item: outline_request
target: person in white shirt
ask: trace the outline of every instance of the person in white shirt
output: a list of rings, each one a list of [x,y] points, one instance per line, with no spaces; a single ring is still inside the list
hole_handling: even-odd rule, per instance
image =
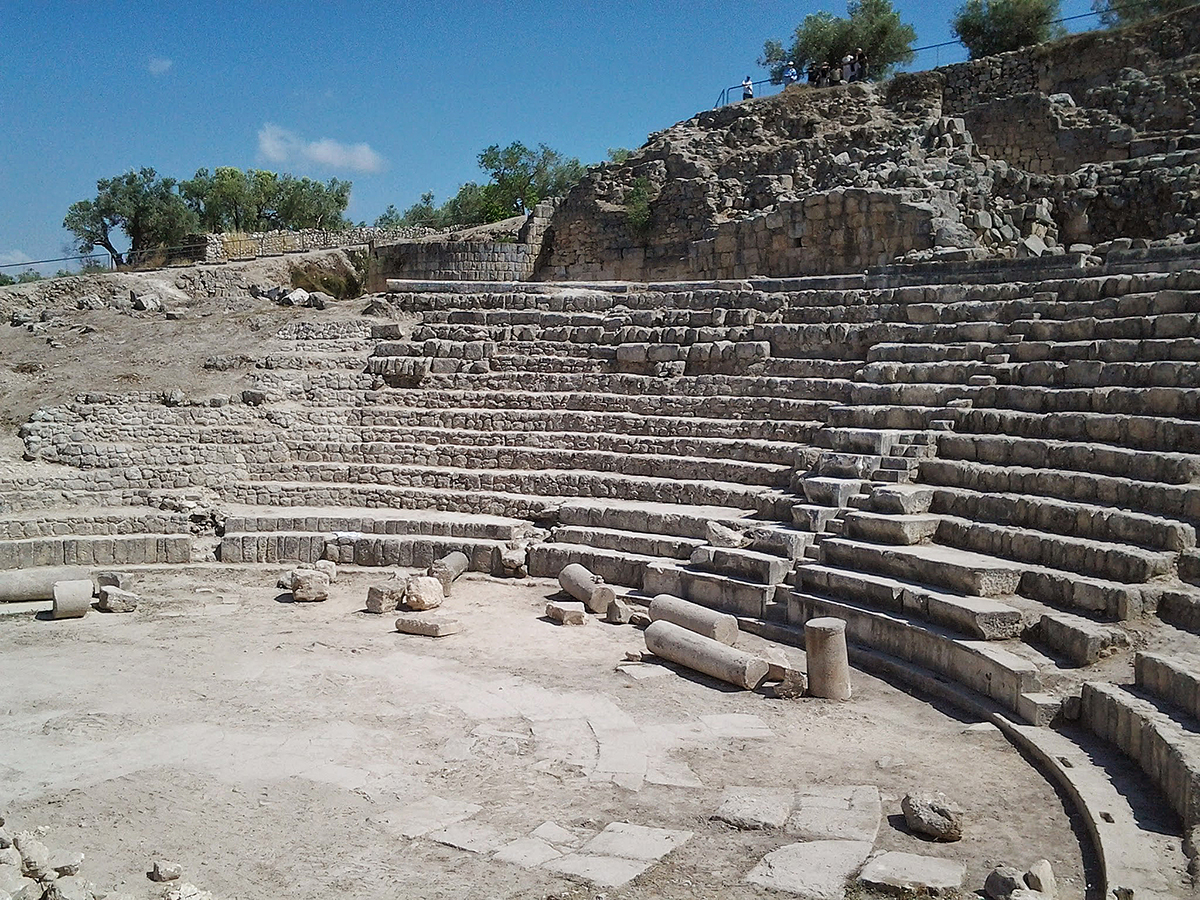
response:
[[[743,100],[752,99],[754,95],[753,84],[749,75],[747,75],[742,82],[743,94]]]

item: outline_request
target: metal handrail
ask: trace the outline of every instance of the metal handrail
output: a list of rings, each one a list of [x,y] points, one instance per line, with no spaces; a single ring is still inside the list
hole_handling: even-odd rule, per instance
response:
[[[1080,19],[1091,17],[1100,17],[1106,12],[1114,12],[1130,8],[1147,6],[1153,0],[1128,0],[1128,2],[1109,7],[1103,11],[1097,10],[1054,19],[1050,24],[1056,25]],[[960,39],[955,39],[912,49],[913,54],[948,46],[964,44]],[[726,88],[722,91],[714,108],[718,108],[728,103],[729,93],[742,87],[742,83]],[[752,82],[756,87],[760,84],[779,84],[774,78],[756,82]],[[933,67],[940,68],[940,62]]]

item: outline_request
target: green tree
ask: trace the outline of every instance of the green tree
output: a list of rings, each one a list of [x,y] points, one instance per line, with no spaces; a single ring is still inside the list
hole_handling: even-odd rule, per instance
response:
[[[0,272],[0,287],[12,285],[16,283],[15,278],[3,272]]]
[[[868,76],[872,81],[888,76],[896,65],[909,63],[913,57],[912,45],[916,39],[916,33],[912,26],[902,21],[889,0],[849,0],[847,18],[836,17],[826,11],[809,14],[797,28],[791,46],[785,48],[781,41],[769,40],[764,43],[763,54],[757,62],[769,71],[773,82],[780,83],[787,62],[791,61],[802,72],[810,66],[823,64],[838,65],[847,54],[862,48],[867,55],[869,63]]]
[[[111,178],[98,180],[96,198],[75,202],[69,208],[63,224],[75,237],[75,247],[83,254],[89,254],[97,245],[108,251],[117,263],[124,263],[124,254],[117,250],[113,242],[118,231],[124,232],[130,243],[128,253],[136,255],[151,249],[181,245],[186,234],[199,228],[199,219],[176,190],[176,180],[169,178],[160,178],[152,167],[145,167]]]
[[[632,155],[633,151],[629,149],[620,147],[608,148],[606,155],[607,160],[615,164],[619,164],[624,162]]]
[[[478,155],[480,168],[490,175],[492,181],[484,189],[483,205],[489,220],[494,221],[526,213],[542,199],[563,194],[583,177],[584,169],[578,158],[567,158],[542,143],[533,150],[517,141],[504,148],[492,144]]]
[[[1058,38],[1066,34],[1063,26],[1056,22],[1060,14],[1060,0],[967,0],[956,12],[952,22],[953,31],[969,51],[970,58],[975,59],[1008,51]]]
[[[1107,27],[1117,27],[1178,10],[1195,4],[1197,0],[1122,0],[1094,0],[1093,9],[1098,13],[1103,24]]]

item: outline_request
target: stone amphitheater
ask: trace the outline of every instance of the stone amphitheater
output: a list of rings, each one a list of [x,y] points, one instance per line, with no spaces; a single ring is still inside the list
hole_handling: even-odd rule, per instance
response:
[[[67,394],[25,416],[0,470],[0,571],[61,567],[129,573],[143,600],[135,614],[48,622],[28,615],[0,617],[6,689],[0,707],[0,764],[10,819],[101,857],[93,878],[142,895],[133,867],[168,853],[218,896],[807,897],[823,900],[893,891],[1121,900],[1192,895],[1200,842],[1200,131],[1200,7],[1131,31],[1096,34],[870,86],[798,90],[705,113],[656,135],[626,162],[593,170],[532,232],[527,281],[430,280],[386,267],[402,256],[444,270],[445,260],[377,247],[373,295],[316,309],[279,308],[264,297],[299,257],[270,272],[234,264],[167,271],[157,304],[126,305],[123,275],[8,290],[5,356],[47,360],[43,369],[9,365],[9,396]],[[665,593],[735,616],[745,651],[802,670],[805,622],[826,616],[844,620],[855,691],[848,703],[740,691],[645,656],[636,624],[557,628],[539,616],[567,564],[582,563],[636,610]],[[380,572],[419,571],[459,550],[471,568],[446,600],[465,628],[444,642],[395,634],[360,608]],[[126,334],[153,332],[195,370],[176,384],[128,390]],[[931,844],[905,824],[900,796],[937,789],[965,811],[962,841]],[[339,568],[326,605],[275,603],[278,572],[326,560]],[[217,319],[248,322],[249,356],[204,338]],[[631,227],[625,197],[638,178],[652,188],[650,231]],[[1058,886],[1031,869],[1050,859]]]

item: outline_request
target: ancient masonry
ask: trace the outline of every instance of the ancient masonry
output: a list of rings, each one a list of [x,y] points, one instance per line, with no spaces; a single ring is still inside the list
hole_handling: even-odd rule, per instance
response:
[[[797,92],[706,113],[656,136],[627,163],[592,172],[549,218],[539,215],[510,260],[529,281],[440,280],[392,280],[358,320],[292,325],[274,336],[253,388],[232,396],[91,393],[37,413],[20,430],[32,474],[14,470],[0,485],[0,569],[127,566],[212,559],[231,564],[316,563],[422,567],[460,550],[473,571],[552,577],[577,562],[642,604],[663,593],[736,616],[740,629],[797,644],[811,619],[842,619],[852,664],[969,708],[995,725],[1058,785],[1085,825],[1110,898],[1182,895],[1135,811],[1147,796],[1177,814],[1173,847],[1194,856],[1200,827],[1200,293],[1200,132],[1196,119],[1200,7],[1130,35],[1101,35],[873,86]],[[622,199],[636,177],[647,177],[655,194],[650,232],[634,235]],[[388,256],[439,268],[449,257],[403,245],[378,256],[373,276],[386,281]],[[1114,781],[1097,761],[1123,753],[1141,774]]]

